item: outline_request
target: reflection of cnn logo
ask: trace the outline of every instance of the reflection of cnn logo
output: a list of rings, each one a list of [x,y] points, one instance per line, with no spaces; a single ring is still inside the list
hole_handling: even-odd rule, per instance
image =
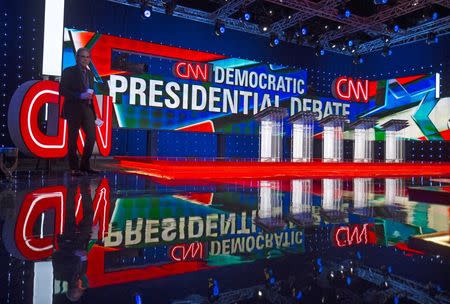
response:
[[[21,85],[14,94],[11,100],[8,113],[8,126],[11,137],[14,143],[23,153],[43,158],[58,158],[65,157],[67,153],[68,137],[68,128],[67,123],[60,115],[64,98],[59,98],[59,83],[54,81],[46,81],[29,81]],[[111,148],[112,118],[112,98],[109,96],[103,96],[100,105],[96,96],[94,96],[94,110],[97,117],[105,122],[101,127],[96,126],[96,141],[99,153],[104,156],[109,155]],[[85,137],[81,129],[77,143],[80,154],[83,149]],[[45,120],[47,124],[46,130],[42,127],[41,120]]]

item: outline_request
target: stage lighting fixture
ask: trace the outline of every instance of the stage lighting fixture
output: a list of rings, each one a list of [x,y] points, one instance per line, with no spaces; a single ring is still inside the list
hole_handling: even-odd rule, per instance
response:
[[[349,8],[344,4],[343,4],[339,7],[338,12],[339,17],[344,18],[349,18],[351,16],[351,12]]]
[[[343,29],[342,28],[342,25],[338,25],[337,28],[339,30]]]
[[[429,33],[427,38],[426,41],[426,42],[428,45],[432,44],[436,44],[440,41],[439,40],[436,34],[434,33]]]
[[[438,12],[433,12],[432,15],[431,19],[433,20],[437,20],[439,17],[439,16]]]
[[[273,47],[277,46],[280,42],[280,41],[277,35],[273,34],[272,34],[270,38],[270,43],[269,43],[271,47]]]
[[[269,30],[270,24],[270,22],[266,20],[262,20],[261,22],[260,20],[258,26],[261,32],[265,33]]]
[[[150,17],[151,17],[151,7],[148,1],[142,1],[141,4],[140,8],[141,12],[141,18],[146,19]]]
[[[390,56],[392,55],[392,51],[389,46],[385,46],[382,51],[381,55],[385,57]]]
[[[375,5],[383,5],[388,3],[388,0],[375,0],[373,1]]]
[[[334,43],[332,44],[331,45],[332,48],[336,48],[336,44]]]
[[[215,24],[215,29],[214,33],[218,36],[219,36],[225,33],[225,27],[223,23],[221,21],[217,20]]]
[[[325,54],[325,50],[321,47],[317,46],[319,47],[316,47],[315,51],[315,55],[318,56],[323,56]]]
[[[352,47],[354,43],[353,44],[353,40],[348,40],[347,45],[350,47]]]
[[[258,290],[258,296],[261,297],[262,297],[263,294],[261,290]]]
[[[353,64],[355,64],[355,65],[364,63],[364,61],[363,57],[362,57],[359,55],[355,55],[353,59]]]
[[[251,18],[251,14],[247,12],[245,12],[243,18],[244,16],[244,20],[246,21],[249,21]]]
[[[390,38],[389,37],[385,37],[384,40],[385,43],[389,43],[390,42]]]
[[[176,2],[177,1],[174,0],[164,3],[165,12],[166,14],[171,16],[172,15],[173,15],[176,5]]]
[[[301,26],[301,33],[304,37],[305,36],[308,34],[308,30],[307,27],[303,26],[302,28]]]
[[[400,30],[400,26],[397,24],[391,23],[393,24],[389,24],[386,29],[389,32],[394,33],[398,33]]]

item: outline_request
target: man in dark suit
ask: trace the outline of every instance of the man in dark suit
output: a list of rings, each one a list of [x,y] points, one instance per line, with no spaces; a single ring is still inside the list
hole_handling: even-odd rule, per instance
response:
[[[93,73],[87,68],[90,62],[90,51],[86,48],[79,48],[76,54],[76,65],[65,69],[62,74],[60,86],[60,95],[64,97],[64,103],[62,111],[62,117],[66,119],[68,123],[68,152],[69,164],[72,176],[80,176],[84,174],[94,174],[99,173],[91,168],[89,160],[92,154],[95,140],[95,123],[96,117],[93,106],[93,94],[94,80]],[[78,132],[81,127],[86,135],[83,153],[80,163],[77,154],[77,144]]]

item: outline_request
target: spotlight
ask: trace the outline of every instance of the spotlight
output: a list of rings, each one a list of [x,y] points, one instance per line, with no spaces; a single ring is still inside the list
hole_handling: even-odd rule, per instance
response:
[[[258,296],[261,297],[262,297],[263,294],[261,290],[258,290]]]
[[[347,7],[344,12],[344,16],[347,18],[349,18],[351,16],[351,12]]]
[[[342,28],[342,25],[338,25],[337,28],[339,30],[343,29]]]
[[[389,37],[385,37],[384,41],[385,43],[389,43],[390,42],[390,38]]]
[[[338,12],[339,17],[344,18],[349,18],[351,16],[351,12],[349,8],[344,5],[346,4],[344,4],[339,7]]]
[[[354,43],[353,44],[353,40],[349,40],[347,43],[349,47],[352,47]]]
[[[276,34],[272,34],[270,38],[270,43],[269,43],[271,47],[273,47],[277,46],[280,42],[280,41],[277,35]]]
[[[270,22],[267,21],[267,20],[263,20],[259,22],[258,26],[261,32],[265,33],[269,30],[270,26]]]
[[[400,26],[397,24],[391,23],[393,24],[389,24],[386,29],[389,32],[394,33],[398,33],[400,30]]]
[[[331,46],[332,48],[336,48],[336,44],[334,42]]]
[[[383,5],[388,3],[388,0],[375,0],[372,2],[376,5]]]
[[[344,44],[341,48],[342,51],[345,51],[346,50],[346,46]]]
[[[325,50],[323,48],[318,46],[317,48],[316,46],[316,53],[315,51],[316,56],[321,56],[325,55]]]
[[[247,12],[243,14],[245,15],[243,16],[245,21],[249,21],[251,18],[251,14]]]
[[[438,12],[433,12],[432,15],[431,19],[433,20],[437,20],[439,17],[439,16]]]
[[[305,36],[308,34],[308,30],[307,27],[303,26],[301,29],[301,33],[304,37]]]
[[[140,8],[141,12],[141,18],[145,19],[144,20],[151,17],[151,7],[148,2],[149,1],[142,1],[141,4]]]
[[[439,40],[436,34],[434,33],[429,33],[427,38],[426,42],[428,45],[432,44],[436,44],[440,41]]]
[[[355,65],[364,63],[364,61],[363,57],[362,57],[359,55],[355,55],[353,59],[353,64],[355,64]]]
[[[325,50],[321,47],[317,46],[319,47],[316,47],[315,54],[317,56],[323,56],[325,54]]]
[[[217,20],[215,25],[215,29],[214,33],[218,36],[219,36],[225,33],[225,27],[223,23],[221,21]]]
[[[392,55],[392,51],[389,46],[385,46],[382,51],[381,55],[385,57],[390,56]]]

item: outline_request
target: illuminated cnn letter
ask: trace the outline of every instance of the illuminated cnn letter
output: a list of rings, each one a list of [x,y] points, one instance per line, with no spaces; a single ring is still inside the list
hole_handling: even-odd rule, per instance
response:
[[[60,112],[65,99],[59,96],[59,83],[52,81],[28,81],[20,86],[16,91],[13,96],[10,103],[8,113],[8,127],[12,140],[21,152],[33,156],[43,158],[61,158],[67,155],[67,138],[68,130],[67,121],[61,117]],[[112,98],[108,96],[103,96],[101,105],[98,103],[97,96],[94,96],[93,103],[96,117],[104,121],[102,126],[96,126],[96,140],[99,153],[104,156],[108,156],[111,148],[112,122]],[[84,145],[84,136],[80,130],[79,147],[81,152]]]
[[[369,80],[362,80],[358,79],[356,80],[343,76],[341,76],[333,81],[332,88],[332,93],[335,98],[348,101],[364,102],[368,102],[369,92]]]
[[[11,137],[14,143],[22,152],[32,156],[47,158],[59,158],[64,157],[67,153],[67,122],[59,116],[59,83],[52,81],[28,81],[20,86],[14,94],[11,100],[8,113],[8,126]],[[56,111],[52,118],[58,120],[50,122],[57,130],[47,129],[55,135],[44,134],[39,122],[39,116],[42,107],[47,107],[46,110],[51,109]]]

